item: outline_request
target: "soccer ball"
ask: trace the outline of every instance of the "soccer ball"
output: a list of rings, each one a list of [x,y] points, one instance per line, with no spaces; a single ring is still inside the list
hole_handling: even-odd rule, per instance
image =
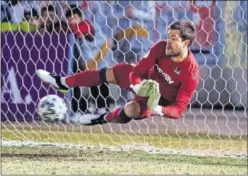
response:
[[[64,99],[63,99],[56,95],[48,95],[40,99],[40,100],[37,107],[38,111],[38,113],[41,119],[48,122],[62,121],[63,120],[66,118],[67,107],[65,102]]]

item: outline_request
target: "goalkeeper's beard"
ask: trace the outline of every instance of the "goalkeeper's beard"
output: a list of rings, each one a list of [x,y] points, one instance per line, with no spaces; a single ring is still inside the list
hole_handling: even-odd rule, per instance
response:
[[[179,52],[175,53],[166,54],[167,57],[177,57],[181,55],[181,53]]]
[[[166,49],[165,53],[167,57],[177,57],[181,55],[182,53],[180,49],[176,51],[176,49],[174,50],[171,46],[167,46]]]

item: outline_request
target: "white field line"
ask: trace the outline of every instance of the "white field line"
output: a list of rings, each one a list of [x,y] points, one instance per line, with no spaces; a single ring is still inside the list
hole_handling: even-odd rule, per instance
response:
[[[10,146],[20,147],[24,146],[31,147],[46,147],[44,146],[50,147],[54,147],[52,146],[63,148],[72,148],[97,150],[114,151],[132,151],[139,150],[144,151],[149,153],[162,154],[186,155],[189,156],[207,156],[222,157],[243,158],[247,158],[247,155],[243,154],[238,155],[222,154],[218,154],[209,152],[205,152],[185,151],[181,151],[169,148],[161,148],[149,145],[150,144],[134,144],[130,145],[112,146],[108,146],[100,144],[101,145],[88,145],[76,144],[66,143],[48,142],[44,142],[24,141],[16,141],[12,140],[10,141],[2,140],[2,147]]]

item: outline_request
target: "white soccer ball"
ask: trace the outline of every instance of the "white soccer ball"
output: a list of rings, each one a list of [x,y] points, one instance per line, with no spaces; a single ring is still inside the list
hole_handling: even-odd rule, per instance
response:
[[[48,95],[40,99],[40,100],[37,107],[39,116],[42,120],[50,122],[61,121],[65,119],[66,117],[67,107],[65,101],[60,97],[56,95]]]

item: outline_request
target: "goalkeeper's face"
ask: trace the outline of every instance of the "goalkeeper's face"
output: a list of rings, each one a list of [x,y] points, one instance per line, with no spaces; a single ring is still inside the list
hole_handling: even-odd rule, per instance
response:
[[[166,50],[166,55],[170,57],[175,57],[181,55],[182,51],[183,51],[184,43],[182,40],[180,33],[180,31],[178,30],[169,30],[168,32],[168,36]]]

